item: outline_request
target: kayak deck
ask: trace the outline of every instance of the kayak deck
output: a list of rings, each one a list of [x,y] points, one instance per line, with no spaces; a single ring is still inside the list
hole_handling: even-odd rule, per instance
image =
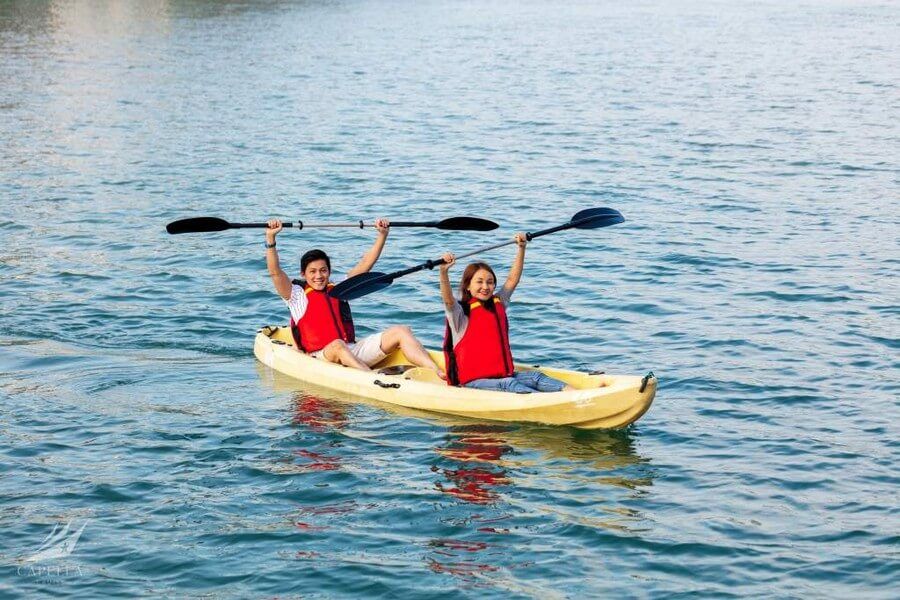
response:
[[[413,366],[399,350],[392,353],[368,371],[353,369],[311,357],[295,348],[289,328],[269,326],[260,330],[255,339],[254,352],[259,361],[275,370],[302,381],[334,390],[419,410],[497,421],[513,421],[572,426],[585,429],[608,429],[625,427],[639,418],[650,408],[657,388],[657,379],[652,376],[611,375],[515,364],[517,371],[537,370],[562,381],[577,389],[550,393],[519,394],[449,386],[431,370]],[[434,360],[443,368],[443,353],[429,351]]]

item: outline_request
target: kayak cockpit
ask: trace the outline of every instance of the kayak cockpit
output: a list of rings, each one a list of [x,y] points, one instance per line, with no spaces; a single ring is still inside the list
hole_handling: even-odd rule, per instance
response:
[[[372,366],[372,370],[384,375],[401,375],[404,379],[426,383],[446,385],[432,370],[414,366],[400,350],[396,350],[377,363]],[[595,389],[610,386],[616,379],[601,373],[586,373],[560,369],[526,365],[516,363],[516,371],[525,371],[538,370],[549,376],[560,380],[576,389]],[[294,342],[289,327],[266,326],[259,331],[274,342],[294,347]],[[432,358],[443,370],[444,366],[444,353],[428,350]]]

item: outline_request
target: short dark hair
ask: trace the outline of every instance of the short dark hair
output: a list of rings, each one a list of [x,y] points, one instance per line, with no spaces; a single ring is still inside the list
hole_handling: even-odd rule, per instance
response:
[[[326,253],[319,249],[312,249],[303,254],[301,258],[301,273],[305,272],[308,265],[312,262],[318,260],[324,260],[330,272],[331,268],[330,259]]]

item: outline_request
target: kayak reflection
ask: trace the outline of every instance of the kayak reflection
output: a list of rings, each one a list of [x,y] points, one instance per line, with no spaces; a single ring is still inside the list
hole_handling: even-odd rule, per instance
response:
[[[445,444],[434,449],[440,458],[452,461],[449,465],[433,466],[432,471],[441,471],[454,487],[441,484],[439,490],[470,502],[487,503],[497,500],[502,489],[521,484],[541,490],[546,484],[539,477],[570,481],[579,487],[592,483],[635,491],[652,485],[650,468],[641,468],[648,462],[635,453],[633,437],[626,431],[584,431],[555,427],[476,424],[448,425]]]
[[[454,502],[440,504],[438,512],[446,533],[429,541],[424,560],[429,570],[475,583],[489,581],[501,588],[517,579],[512,573],[530,568],[535,564],[520,553],[512,551],[521,542],[522,511],[529,514],[543,513],[558,522],[574,522],[594,528],[632,531],[644,518],[639,512],[625,508],[621,500],[643,492],[652,482],[646,462],[636,454],[632,437],[626,432],[583,431],[563,428],[471,423],[448,425],[443,443],[435,448],[436,462],[430,469],[441,476],[434,487]],[[587,494],[579,509],[566,506],[579,494]]]
[[[277,392],[289,392],[293,400],[292,423],[311,433],[314,444],[294,453],[293,460],[303,459],[307,470],[345,469],[342,463],[343,442],[352,439],[375,440],[385,448],[393,448],[384,465],[422,452],[422,446],[390,439],[415,431],[422,441],[430,439],[433,446],[431,457],[418,463],[430,473],[434,491],[444,500],[434,503],[433,524],[421,523],[422,530],[434,532],[423,540],[422,561],[428,570],[480,585],[488,581],[501,588],[518,580],[515,572],[530,569],[535,564],[517,551],[530,524],[538,517],[559,525],[574,524],[598,530],[637,532],[647,523],[643,513],[634,509],[633,497],[646,494],[653,484],[653,467],[636,450],[636,436],[630,431],[589,431],[563,427],[495,423],[426,412],[339,393],[297,381],[259,364],[261,381]],[[303,506],[290,516],[294,526],[314,531],[331,526],[334,514],[344,520],[350,514],[377,506],[358,505],[356,499]],[[415,426],[397,420],[392,428],[390,417],[415,417]],[[398,464],[398,472],[418,465]],[[318,551],[314,546],[303,551]]]
[[[636,453],[631,430],[583,430],[567,427],[520,424],[503,424],[412,409],[359,396],[348,395],[300,381],[269,368],[257,361],[256,365],[262,382],[276,392],[289,392],[295,395],[295,423],[324,429],[342,430],[350,426],[348,407],[361,404],[378,408],[388,414],[422,419],[447,429],[447,441],[435,452],[447,458],[456,457],[470,463],[476,460],[492,461],[503,469],[513,469],[519,479],[530,477],[526,472],[530,467],[543,467],[542,471],[558,477],[592,481],[627,489],[635,490],[652,485],[651,469],[635,468],[648,462]]]

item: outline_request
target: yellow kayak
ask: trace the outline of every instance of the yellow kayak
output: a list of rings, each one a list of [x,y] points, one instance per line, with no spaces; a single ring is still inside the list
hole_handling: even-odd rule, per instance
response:
[[[389,355],[369,371],[356,370],[311,357],[295,348],[289,328],[270,326],[260,330],[255,339],[254,352],[257,359],[268,367],[298,380],[341,392],[418,410],[496,421],[511,421],[570,426],[585,429],[609,429],[625,427],[638,419],[649,409],[657,390],[657,379],[651,374],[644,376],[593,374],[567,370],[516,364],[516,371],[538,370],[572,386],[576,390],[548,393],[520,394],[448,386],[430,370],[412,366],[400,350]],[[443,353],[430,351],[435,361],[443,367]]]

